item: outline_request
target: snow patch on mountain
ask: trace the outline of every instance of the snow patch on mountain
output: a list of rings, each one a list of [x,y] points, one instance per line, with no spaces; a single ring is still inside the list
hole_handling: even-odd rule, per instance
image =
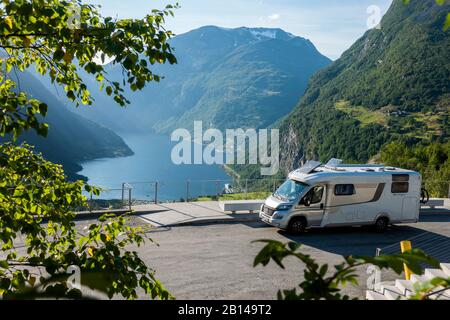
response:
[[[277,39],[280,37],[280,33],[282,33],[290,38],[294,38],[295,36],[290,33],[277,29],[261,28],[248,28],[249,32],[255,37],[259,39],[266,38],[273,39]]]
[[[265,31],[250,30],[250,33],[254,36],[258,38],[264,37],[269,38],[276,39],[276,31],[274,30],[263,30]]]

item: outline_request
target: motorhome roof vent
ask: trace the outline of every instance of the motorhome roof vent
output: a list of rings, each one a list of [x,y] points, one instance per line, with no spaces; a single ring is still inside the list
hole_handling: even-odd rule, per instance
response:
[[[363,169],[362,170],[362,171],[369,172],[375,172],[375,170],[371,168],[365,168]]]
[[[325,167],[329,169],[337,170],[338,167],[342,164],[343,160],[334,158],[331,158],[325,165]]]
[[[313,171],[322,165],[322,163],[317,161],[307,161],[305,165],[300,168],[296,170],[296,172],[306,174],[312,173]]]
[[[397,169],[393,167],[385,167],[386,170],[390,171],[394,171]]]

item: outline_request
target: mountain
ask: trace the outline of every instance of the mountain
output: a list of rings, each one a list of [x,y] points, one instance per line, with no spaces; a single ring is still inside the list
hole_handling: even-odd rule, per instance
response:
[[[450,30],[443,31],[445,18],[450,9],[448,2],[442,6],[437,5],[435,0],[411,0],[408,5],[404,5],[402,0],[394,0],[390,8],[381,21],[381,29],[369,30],[335,62],[312,77],[308,88],[300,102],[281,124],[282,165],[285,171],[297,167],[302,158],[327,160],[333,156],[350,161],[366,161],[378,153],[382,145],[390,141],[401,139],[409,143],[437,141],[448,141],[449,134],[450,90],[450,60],[448,59],[450,50]]]
[[[130,131],[155,130],[166,134],[175,128],[182,127],[193,128],[193,120],[204,120],[204,127],[231,128],[265,127],[289,113],[306,89],[309,77],[319,69],[329,65],[331,61],[319,53],[309,40],[295,36],[280,29],[256,28],[244,28],[229,29],[212,26],[206,26],[177,36],[170,40],[178,60],[178,65],[154,65],[154,72],[165,77],[160,83],[151,83],[141,92],[125,92],[131,103],[126,109],[112,108],[112,99],[106,99],[98,94],[97,90],[90,89],[96,99],[95,108],[78,108],[81,114],[116,131]],[[116,80],[121,79],[122,71],[118,65],[107,65],[108,76]],[[89,83],[90,88],[99,84]]]
[[[98,158],[122,156],[130,155],[133,153],[120,137],[110,130],[94,122],[72,112],[55,96],[34,76],[28,72],[24,72],[19,75],[18,81],[22,90],[39,100],[48,104],[48,113],[44,121],[49,124],[49,129],[48,136],[44,138],[34,133],[34,131],[29,131],[21,135],[19,142],[25,141],[34,146],[36,151],[42,152],[46,159],[63,165],[67,175],[71,179],[83,178],[75,173],[81,169],[79,163],[83,161]]]

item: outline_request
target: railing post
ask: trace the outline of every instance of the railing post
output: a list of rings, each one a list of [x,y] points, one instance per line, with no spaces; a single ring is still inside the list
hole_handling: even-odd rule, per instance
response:
[[[220,196],[220,181],[217,180],[216,182],[217,192],[217,199],[219,202]]]
[[[121,196],[122,204],[124,203],[124,199],[125,193],[124,195],[125,191],[125,183],[122,183],[122,195]]]
[[[400,244],[402,254],[403,253],[404,253],[411,250],[412,248],[411,241],[402,241]],[[411,276],[413,273],[408,267],[405,263],[404,266],[405,279],[410,281]]]
[[[128,194],[129,197],[128,202],[130,213],[132,210],[132,189],[129,185]]]
[[[185,201],[186,203],[189,202],[189,180],[187,180],[186,183],[186,201]]]
[[[154,199],[156,205],[158,202],[158,183],[156,180],[155,185],[155,197]]]
[[[93,194],[91,191],[90,195],[90,199],[88,208],[90,213],[91,211],[92,213],[92,204],[93,198]]]
[[[247,200],[248,194],[248,179],[245,179],[245,197]]]

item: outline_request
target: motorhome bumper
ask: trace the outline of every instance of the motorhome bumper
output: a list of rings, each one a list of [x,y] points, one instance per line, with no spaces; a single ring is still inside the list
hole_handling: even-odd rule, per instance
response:
[[[280,228],[286,228],[287,224],[287,217],[280,211],[275,211],[272,217],[265,214],[264,212],[260,211],[259,217],[264,223]]]

